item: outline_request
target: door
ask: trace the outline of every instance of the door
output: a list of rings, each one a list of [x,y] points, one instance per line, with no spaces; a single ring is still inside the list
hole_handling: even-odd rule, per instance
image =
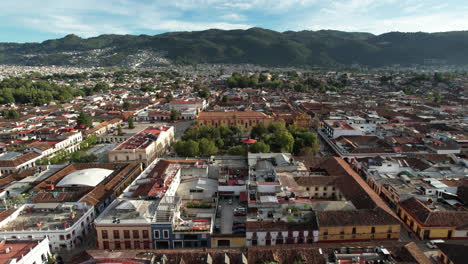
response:
[[[218,247],[230,247],[230,240],[218,240]]]
[[[450,230],[448,232],[447,239],[451,239],[452,237],[452,232],[454,231]]]
[[[423,239],[426,240],[430,239],[430,230],[424,230],[424,234]]]

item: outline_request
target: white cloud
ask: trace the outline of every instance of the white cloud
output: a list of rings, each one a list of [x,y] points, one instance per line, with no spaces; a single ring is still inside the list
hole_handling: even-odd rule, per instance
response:
[[[206,22],[208,23],[200,22],[191,22],[176,20],[166,20],[154,25],[146,25],[147,29],[156,30],[179,31],[196,31],[210,29],[222,29],[226,30],[239,29],[244,29],[251,28],[251,25],[243,24],[230,23],[220,22]]]
[[[3,25],[19,27],[58,34],[74,33],[84,37],[95,36],[100,34],[149,33],[159,31],[183,31],[202,30],[211,28],[228,29],[242,29],[258,26],[270,28],[276,30],[333,29],[351,31],[368,31],[374,33],[380,33],[393,30],[406,31],[440,31],[468,29],[467,20],[462,18],[468,13],[467,3],[462,0],[451,0],[450,5],[457,1],[461,3],[454,9],[450,9],[448,2],[437,0],[276,0],[103,0],[29,0],[25,1],[11,0],[0,0],[0,21]]]
[[[231,21],[242,21],[246,20],[246,17],[242,15],[235,13],[229,13],[221,17],[223,18],[223,19]]]
[[[113,25],[103,24],[93,24],[85,23],[77,18],[75,17],[59,15],[50,15],[52,16],[43,17],[43,16],[31,18],[25,18],[24,23],[29,25],[30,27],[40,31],[53,33],[60,34],[68,34],[73,33],[80,36],[85,37],[91,37],[96,36],[102,34],[107,34],[111,33],[118,34],[126,34],[131,33],[127,30]]]
[[[388,19],[384,19],[375,23],[373,27],[375,32],[382,33],[391,31],[412,32],[416,32],[420,31],[427,32],[438,32],[462,30],[468,30],[468,21],[465,16],[467,11],[457,11],[459,12],[442,13],[438,14],[409,16]]]
[[[377,34],[393,31],[411,32],[418,31],[432,32],[456,30],[464,30],[468,29],[468,20],[462,19],[468,11],[466,7],[462,5],[457,10],[449,12],[445,10],[448,6],[447,3],[440,4],[438,0],[408,0],[403,2],[395,0],[332,0],[313,15],[303,16],[303,23],[290,23],[285,26],[296,30],[309,29],[313,30],[330,29],[349,31],[371,32]]]

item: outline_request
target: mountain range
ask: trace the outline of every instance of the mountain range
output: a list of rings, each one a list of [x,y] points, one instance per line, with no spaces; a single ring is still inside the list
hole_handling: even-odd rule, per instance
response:
[[[153,36],[145,35],[104,35],[85,39],[72,34],[60,39],[48,40],[41,43],[0,43],[0,64],[29,65],[107,66],[151,66],[174,63],[179,64],[212,63],[245,64],[243,63],[273,66],[331,66],[356,64],[374,67],[398,64],[402,65],[423,64],[428,63],[458,65],[468,65],[468,31],[461,31],[434,33],[409,33],[393,32],[377,35],[366,33],[336,31],[332,30],[308,31],[292,31],[280,32],[259,28],[253,28],[246,30],[218,30],[214,29],[202,31],[165,33]]]

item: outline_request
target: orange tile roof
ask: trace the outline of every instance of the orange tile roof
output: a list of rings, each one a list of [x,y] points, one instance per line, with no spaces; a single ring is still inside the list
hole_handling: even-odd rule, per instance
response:
[[[240,119],[273,119],[272,117],[265,114],[261,112],[251,111],[249,112],[201,112],[198,117],[197,119],[200,120],[222,119],[235,119],[233,118]]]

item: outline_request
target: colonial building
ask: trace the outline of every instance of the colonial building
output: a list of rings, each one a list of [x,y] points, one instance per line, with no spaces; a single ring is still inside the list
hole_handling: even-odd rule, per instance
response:
[[[409,228],[421,239],[427,240],[430,239],[468,239],[468,211],[456,211],[447,204],[442,204],[429,199],[424,202],[413,197],[399,203],[397,209],[398,215]]]
[[[203,112],[198,114],[197,121],[198,124],[207,126],[218,127],[223,125],[228,126],[236,126],[241,127],[246,130],[249,130],[253,127],[261,123],[267,126],[274,121],[274,118],[261,112],[249,111],[251,112]]]
[[[109,162],[117,163],[134,161],[143,163],[147,165],[153,161],[157,157],[162,156],[174,141],[174,127],[170,126],[163,126],[161,127],[149,127],[138,133],[119,145],[111,151],[109,152],[108,156]]]
[[[150,234],[151,229],[150,226],[158,201],[134,200],[116,199],[95,221],[97,244],[98,249],[110,249],[114,250],[125,249],[147,249],[152,248],[152,238]]]
[[[17,209],[3,212],[2,214],[10,213],[0,223],[0,236],[7,239],[40,239],[45,237],[49,238],[51,251],[56,251],[64,249],[70,250],[82,244],[85,238],[91,230],[93,220],[95,215],[94,208],[84,203],[39,203],[35,204],[27,204],[23,205]]]
[[[0,241],[0,264],[32,264],[47,263],[48,257],[50,254],[49,244],[49,240],[47,237],[43,237],[36,240],[4,240]]]

